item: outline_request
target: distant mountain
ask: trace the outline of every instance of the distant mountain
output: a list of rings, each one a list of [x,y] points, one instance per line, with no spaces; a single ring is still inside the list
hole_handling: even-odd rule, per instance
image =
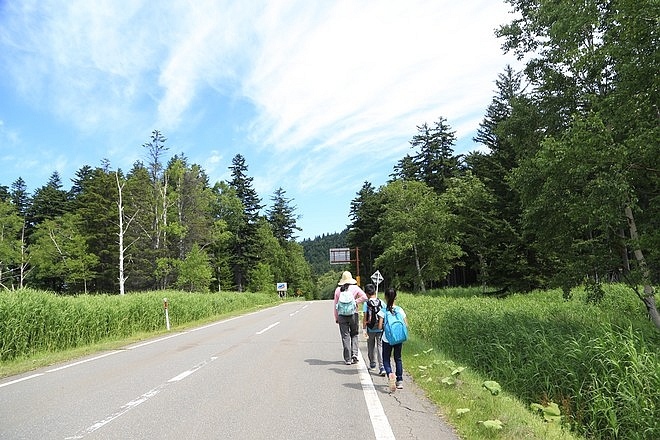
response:
[[[338,270],[340,266],[329,264],[330,257],[329,250],[333,248],[339,248],[348,247],[347,240],[347,228],[340,233],[327,234],[311,239],[306,239],[301,242],[304,252],[304,256],[310,265],[314,276],[318,276],[329,271]]]

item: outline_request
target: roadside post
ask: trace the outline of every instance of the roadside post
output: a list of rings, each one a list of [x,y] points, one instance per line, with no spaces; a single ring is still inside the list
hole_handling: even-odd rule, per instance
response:
[[[376,288],[376,294],[378,293],[378,289],[379,285],[384,279],[379,270],[377,270],[371,275],[371,279],[374,284],[375,282]]]
[[[166,324],[166,328],[169,332],[170,328],[170,322],[168,308],[168,299],[166,298],[163,299],[164,304],[164,308]]]
[[[281,282],[280,282],[276,284],[276,287],[278,294],[280,298],[284,298],[286,297],[287,289],[287,283]]]

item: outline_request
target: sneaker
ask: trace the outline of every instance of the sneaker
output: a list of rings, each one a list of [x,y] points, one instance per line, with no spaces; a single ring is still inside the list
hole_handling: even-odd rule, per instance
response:
[[[384,369],[382,368],[381,368],[378,374],[379,376],[384,377],[386,376],[386,373]]]
[[[353,357],[351,362],[352,364],[356,364],[358,363],[358,359],[355,357]]]
[[[396,389],[403,389],[403,382],[401,381],[396,381]]]
[[[376,364],[377,363],[374,362],[370,363],[370,367],[368,368],[372,369],[376,368]]]
[[[396,388],[396,381],[395,374],[390,372],[388,382],[390,393],[391,393],[395,392]]]
[[[352,363],[350,360],[349,361],[345,361],[345,365],[351,365]]]

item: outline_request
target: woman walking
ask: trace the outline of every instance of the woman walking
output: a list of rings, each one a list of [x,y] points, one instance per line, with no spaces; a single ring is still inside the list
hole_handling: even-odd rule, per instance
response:
[[[338,324],[343,346],[343,358],[346,365],[355,364],[358,362],[358,350],[359,320],[358,305],[367,300],[366,294],[357,284],[357,282],[349,271],[344,271],[335,291],[334,298],[334,312],[335,322]]]

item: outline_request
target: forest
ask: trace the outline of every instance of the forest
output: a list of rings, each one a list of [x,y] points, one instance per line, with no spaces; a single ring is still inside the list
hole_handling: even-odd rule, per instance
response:
[[[345,246],[360,249],[360,273],[369,275],[375,268],[386,274],[388,284],[414,293],[448,285],[482,285],[485,292],[501,295],[559,286],[568,297],[573,286],[585,285],[593,302],[603,297],[603,283],[622,282],[643,302],[656,327],[660,327],[653,287],[660,277],[660,160],[658,92],[658,21],[660,6],[651,0],[588,1],[579,3],[508,0],[516,17],[496,30],[504,52],[516,54],[523,66],[519,71],[507,66],[495,81],[494,94],[474,139],[475,149],[466,154],[455,154],[456,135],[445,115],[434,121],[421,121],[410,141],[410,152],[396,163],[387,183],[377,188],[366,180],[351,204]],[[22,178],[0,189],[0,287],[11,290],[27,286],[65,294],[86,292],[113,293],[171,288],[193,291],[261,291],[285,279],[291,291],[312,299],[321,295],[317,279],[332,268],[310,264],[310,252],[322,255],[313,241],[295,242],[297,213],[281,187],[272,194],[270,207],[265,211],[261,196],[254,191],[245,158],[237,153],[232,160],[230,181],[211,184],[204,171],[181,154],[169,157],[165,135],[156,129],[144,146],[147,163],[137,162],[129,171],[113,170],[103,161],[100,167],[82,166],[67,190],[56,171],[45,185],[29,193]]]
[[[165,164],[166,138],[156,129],[148,142],[143,145],[149,158],[148,165],[137,161],[127,173],[104,166],[93,168],[84,165],[77,173],[70,190],[64,190],[58,174],[54,172],[48,183],[29,195],[21,178],[13,183],[10,190],[0,187],[0,220],[3,232],[0,241],[0,282],[5,289],[28,287],[63,293],[116,293],[173,288],[189,291],[273,291],[276,280],[287,280],[292,290],[310,293],[312,289],[311,271],[304,258],[302,248],[294,239],[296,224],[295,210],[283,189],[275,190],[270,208],[263,214],[261,200],[252,186],[244,157],[238,154],[232,160],[230,181],[209,185],[208,178],[198,165],[189,164],[184,155],[174,155]]]
[[[622,282],[643,302],[656,328],[660,328],[653,287],[660,277],[660,141],[658,98],[658,24],[660,5],[652,1],[623,1],[550,2],[507,0],[518,17],[496,29],[504,51],[515,54],[524,66],[519,72],[508,66],[496,79],[496,91],[473,141],[483,147],[464,155],[454,154],[455,134],[445,117],[421,126],[410,142],[412,151],[398,162],[386,185],[376,188],[366,181],[352,203],[348,237],[349,247],[359,247],[364,273],[373,268],[394,275],[393,283],[398,287],[421,292],[448,284],[460,266],[489,292],[500,295],[559,286],[567,297],[576,285],[586,286],[590,302],[603,299],[603,283]]]

